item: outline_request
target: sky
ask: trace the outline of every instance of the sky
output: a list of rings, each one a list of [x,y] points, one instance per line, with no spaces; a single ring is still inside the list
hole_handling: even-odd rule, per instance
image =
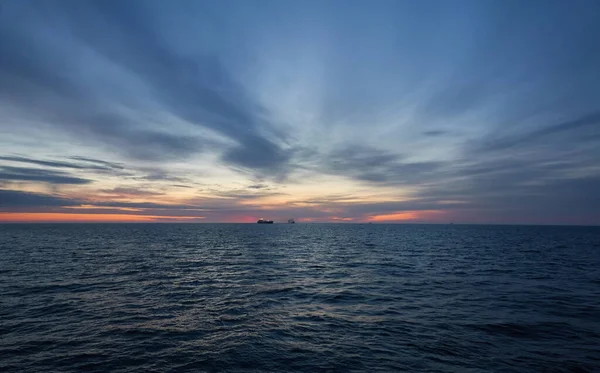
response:
[[[593,0],[568,0],[307,1],[0,0],[0,222],[253,222],[262,217],[277,221],[322,222],[529,224],[600,224],[600,2]]]

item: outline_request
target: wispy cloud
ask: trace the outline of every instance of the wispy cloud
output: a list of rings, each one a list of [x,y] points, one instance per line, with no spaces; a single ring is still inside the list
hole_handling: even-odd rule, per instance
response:
[[[0,208],[4,209],[9,208],[29,208],[33,207],[38,208],[62,206],[71,206],[83,203],[80,201],[63,198],[55,196],[12,190],[0,190]]]
[[[88,184],[92,182],[92,180],[73,176],[68,173],[57,171],[19,167],[5,166],[0,166],[0,180],[13,181],[36,181],[54,184]]]
[[[359,2],[202,2],[49,0],[45,1],[4,0],[0,14],[0,181],[3,203],[13,211],[38,209],[47,213],[123,213],[195,218],[201,209],[203,221],[250,220],[265,211],[277,218],[347,221],[391,220],[505,222],[600,222],[597,194],[600,152],[600,72],[598,5],[587,2],[551,2],[542,7],[509,1],[465,2],[377,2],[366,7]]]
[[[98,165],[112,169],[121,170],[125,168],[122,164],[111,162],[106,161],[82,156],[72,156],[71,159],[79,161]]]

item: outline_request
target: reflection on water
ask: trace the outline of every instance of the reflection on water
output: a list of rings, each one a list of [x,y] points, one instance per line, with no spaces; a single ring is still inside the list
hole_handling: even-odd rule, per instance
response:
[[[600,365],[600,234],[599,228],[382,225],[209,225],[0,225],[0,370],[4,372],[41,371],[225,371],[232,372],[273,371],[326,372],[419,371],[482,372],[596,371]]]

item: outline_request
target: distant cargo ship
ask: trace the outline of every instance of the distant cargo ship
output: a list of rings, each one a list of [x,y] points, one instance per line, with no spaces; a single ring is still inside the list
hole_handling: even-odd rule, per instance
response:
[[[258,224],[273,224],[273,221],[271,220],[266,220],[262,218],[257,221]]]
[[[290,224],[294,224],[295,222],[295,220],[293,219],[288,219],[288,223]]]

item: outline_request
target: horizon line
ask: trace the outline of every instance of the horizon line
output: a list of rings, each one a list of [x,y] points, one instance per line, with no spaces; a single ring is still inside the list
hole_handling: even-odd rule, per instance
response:
[[[541,226],[564,227],[600,227],[600,224],[579,224],[557,223],[447,223],[425,222],[331,222],[326,221],[320,222],[300,222],[292,224],[286,222],[276,223],[272,225],[294,225],[298,224],[311,225],[327,224],[350,225],[428,225],[445,226],[450,225],[463,226],[467,225],[472,226]],[[96,221],[49,221],[45,222],[35,221],[31,222],[21,221],[0,221],[0,225],[65,225],[78,224],[101,225],[108,224],[112,225],[121,224],[139,225],[144,224],[169,225],[185,225],[230,224],[259,225],[255,222],[209,222],[187,221],[104,221],[100,222]]]

